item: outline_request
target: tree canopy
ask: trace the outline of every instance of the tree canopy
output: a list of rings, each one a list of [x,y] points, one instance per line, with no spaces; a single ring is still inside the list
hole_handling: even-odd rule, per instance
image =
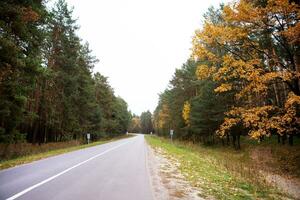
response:
[[[43,1],[0,1],[0,8],[0,47],[0,63],[1,67],[0,80],[0,141],[9,143],[23,141],[38,143],[84,138],[86,132],[92,133],[92,139],[115,136],[126,132],[129,124],[130,116],[127,104],[121,97],[117,97],[108,82],[107,78],[98,73],[93,73],[94,66],[98,61],[92,53],[88,44],[83,42],[77,34],[79,27],[73,17],[72,12],[64,0],[58,0],[50,11],[45,6]]]

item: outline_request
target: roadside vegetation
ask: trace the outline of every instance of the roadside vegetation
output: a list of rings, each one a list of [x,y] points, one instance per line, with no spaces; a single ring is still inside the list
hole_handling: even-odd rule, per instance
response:
[[[276,185],[271,183],[266,180],[266,174],[272,170],[276,169],[278,173],[286,174],[286,170],[290,170],[291,175],[299,177],[299,148],[294,150],[294,155],[288,154],[290,147],[283,148],[279,148],[270,143],[258,144],[253,144],[249,139],[242,141],[246,144],[243,149],[239,151],[229,148],[225,148],[221,146],[209,146],[194,144],[190,142],[176,141],[171,142],[169,139],[153,136],[146,136],[148,143],[155,148],[161,148],[167,155],[176,159],[179,163],[179,168],[182,173],[191,184],[200,190],[200,196],[205,197],[213,197],[217,199],[291,199],[296,198],[283,192],[284,190],[277,188]],[[286,169],[285,163],[281,161],[282,157],[289,160],[289,164],[295,166],[288,169]],[[267,163],[259,163],[260,159],[264,158],[265,156],[269,157]],[[265,148],[270,149],[270,154],[266,156],[265,152]]]
[[[222,4],[215,8],[209,8],[203,17],[203,26],[196,30],[192,42],[192,55],[182,66],[176,70],[165,91],[160,94],[158,104],[153,114],[153,125],[156,136],[168,138],[172,129],[174,133],[174,146],[160,138],[149,138],[150,144],[163,147],[170,154],[178,157],[182,165],[182,172],[195,184],[200,184],[207,194],[214,195],[219,199],[254,199],[261,198],[272,199],[285,198],[274,187],[293,195],[296,200],[300,198],[299,160],[300,136],[300,72],[299,21],[300,5],[298,1],[278,0],[256,1],[239,0],[233,3]]]
[[[86,148],[107,143],[110,142],[134,136],[132,133],[127,135],[123,135],[111,138],[102,139],[88,144],[86,143],[81,143],[78,141],[59,142],[53,143],[48,143],[40,145],[34,145],[27,143],[22,143],[6,145],[0,145],[1,158],[0,163],[0,169],[3,169],[27,163],[49,157],[69,152]],[[5,151],[4,148],[8,148]]]

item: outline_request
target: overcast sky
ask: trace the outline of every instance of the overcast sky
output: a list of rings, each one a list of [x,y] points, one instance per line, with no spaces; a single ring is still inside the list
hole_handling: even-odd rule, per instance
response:
[[[67,0],[69,6],[74,6],[74,16],[78,18],[78,23],[80,26],[79,35],[84,41],[88,41],[94,54],[100,61],[96,66],[94,70],[108,77],[110,83],[114,89],[116,94],[124,98],[132,112],[138,114],[147,110],[153,111],[157,105],[159,93],[163,92],[175,71],[175,68],[179,68],[190,57],[191,40],[195,30],[201,27],[203,15],[211,5],[216,6],[225,1],[217,0]]]

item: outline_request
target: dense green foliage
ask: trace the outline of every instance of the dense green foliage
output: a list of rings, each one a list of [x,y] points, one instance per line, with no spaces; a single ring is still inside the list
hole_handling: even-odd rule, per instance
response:
[[[76,33],[78,27],[72,15],[72,11],[63,0],[59,0],[51,11],[47,10],[43,1],[0,1],[0,8],[0,96],[0,142],[12,143],[26,140],[32,143],[40,143],[85,138],[85,133],[92,133],[92,139],[108,136],[115,136],[126,132],[130,118],[126,103],[121,97],[116,97],[106,78],[99,73],[93,74],[92,72],[94,65],[98,61],[92,54],[87,43],[83,43]]]
[[[153,132],[153,130],[152,115],[150,111],[145,111],[147,112],[142,112],[141,116],[140,116],[141,132],[141,133],[146,134],[151,134],[149,133]]]
[[[185,139],[189,139],[196,141],[211,142],[214,133],[224,118],[224,113],[228,107],[232,98],[230,95],[223,95],[215,94],[213,90],[215,83],[209,80],[197,80],[196,73],[197,66],[201,63],[190,60],[188,60],[181,68],[176,70],[175,74],[170,82],[169,89],[165,90],[160,96],[160,101],[154,113],[154,123],[156,131],[159,135],[168,135],[170,129],[174,129],[177,138]],[[188,123],[183,119],[183,109],[185,102],[190,102],[190,109],[188,114],[189,118]],[[224,104],[227,100],[228,104]]]

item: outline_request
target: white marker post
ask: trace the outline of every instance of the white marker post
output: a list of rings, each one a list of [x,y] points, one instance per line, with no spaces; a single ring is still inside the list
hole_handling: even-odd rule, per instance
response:
[[[90,133],[87,133],[87,139],[89,145],[90,137]]]
[[[171,141],[173,141],[173,138],[174,130],[170,130],[170,133]]]

